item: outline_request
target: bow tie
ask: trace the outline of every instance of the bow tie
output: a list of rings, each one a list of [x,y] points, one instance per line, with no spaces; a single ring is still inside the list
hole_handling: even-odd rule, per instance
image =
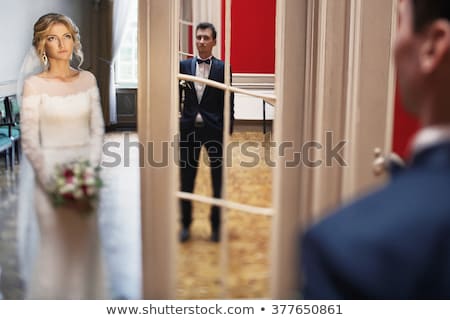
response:
[[[198,64],[205,63],[209,65],[210,63],[211,65],[211,59],[207,59],[203,60],[198,58],[197,61]]]

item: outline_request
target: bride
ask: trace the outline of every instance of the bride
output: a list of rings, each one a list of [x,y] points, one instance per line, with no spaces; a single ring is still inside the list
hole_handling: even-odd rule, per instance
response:
[[[35,176],[34,193],[34,207],[32,211],[36,214],[39,236],[33,261],[22,260],[29,264],[29,271],[25,298],[30,299],[100,299],[107,298],[106,287],[97,215],[91,207],[72,205],[54,206],[49,195],[54,179],[55,166],[81,160],[88,160],[92,166],[97,166],[100,162],[104,130],[104,126],[98,89],[95,77],[88,71],[72,68],[70,63],[74,54],[82,64],[83,59],[78,28],[71,19],[63,15],[51,13],[40,17],[34,26],[33,48],[43,67],[42,72],[29,77],[24,81],[21,113],[22,145],[23,151],[31,165]]]

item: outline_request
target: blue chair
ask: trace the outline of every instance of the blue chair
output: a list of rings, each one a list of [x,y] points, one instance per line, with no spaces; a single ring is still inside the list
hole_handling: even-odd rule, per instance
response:
[[[5,162],[6,168],[10,167],[12,170],[14,163],[14,143],[12,138],[12,124],[8,120],[7,108],[4,97],[0,97],[0,154],[5,154]]]
[[[9,121],[12,125],[11,132],[11,136],[15,144],[16,158],[17,162],[20,162],[20,150],[21,152],[20,143],[21,134],[20,125],[20,110],[19,105],[17,101],[16,95],[12,95],[5,98],[6,112],[9,117]]]

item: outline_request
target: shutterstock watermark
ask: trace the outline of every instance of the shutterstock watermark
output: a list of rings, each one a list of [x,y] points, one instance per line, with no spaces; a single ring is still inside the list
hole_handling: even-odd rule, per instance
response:
[[[124,142],[114,141],[106,142],[103,146],[103,159],[101,165],[107,168],[118,167],[130,167],[132,163],[131,157],[135,154],[139,159],[139,167],[149,166],[161,168],[171,165],[182,166],[191,166],[203,161],[206,166],[222,165],[229,167],[238,166],[248,168],[258,167],[262,165],[270,167],[282,165],[288,168],[303,166],[310,168],[339,166],[349,166],[342,155],[347,142],[346,140],[334,141],[332,132],[327,130],[324,142],[312,141],[307,141],[301,144],[288,141],[278,143],[268,140],[268,136],[262,141],[232,141],[224,147],[219,141],[210,141],[206,142],[209,148],[208,152],[203,152],[203,158],[200,152],[203,143],[195,140],[195,136],[188,136],[188,140],[180,142],[180,138],[177,134],[172,141],[149,141],[144,143],[130,139],[130,134],[124,134]],[[221,147],[224,158],[221,162],[220,151]]]

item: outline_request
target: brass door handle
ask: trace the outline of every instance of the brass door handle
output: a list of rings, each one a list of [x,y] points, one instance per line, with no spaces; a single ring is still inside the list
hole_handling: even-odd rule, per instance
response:
[[[380,176],[384,174],[388,174],[391,175],[394,168],[398,169],[399,168],[405,168],[405,163],[401,157],[395,153],[390,153],[387,155],[382,153],[381,149],[377,147],[374,150],[374,159],[372,163],[372,170],[375,176]]]

